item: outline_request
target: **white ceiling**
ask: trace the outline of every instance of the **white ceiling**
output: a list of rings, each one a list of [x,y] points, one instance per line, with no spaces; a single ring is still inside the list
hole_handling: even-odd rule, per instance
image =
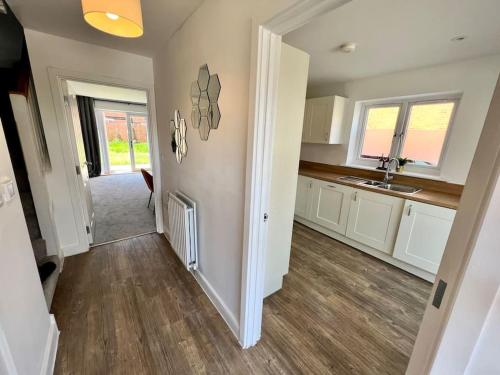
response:
[[[500,0],[355,0],[284,36],[284,42],[310,53],[311,57],[309,83],[311,85],[345,81],[426,66],[441,64],[500,52]],[[358,43],[355,53],[348,54],[338,51],[338,46],[349,41]],[[450,42],[450,39],[459,35],[468,35],[463,42]]]
[[[81,4],[81,0],[7,0],[14,13],[24,27],[68,38],[152,57],[158,49],[165,43],[182,24],[197,8],[203,0],[142,0],[142,7],[144,30],[144,36],[135,39],[121,38],[109,35],[92,28],[83,20]]]

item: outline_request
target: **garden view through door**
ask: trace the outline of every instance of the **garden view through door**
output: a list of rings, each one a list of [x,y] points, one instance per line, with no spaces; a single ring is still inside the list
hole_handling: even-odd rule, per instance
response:
[[[110,173],[115,173],[136,171],[142,168],[147,169],[151,168],[147,127],[147,123],[148,119],[146,113],[139,113],[107,110],[103,110],[102,114],[104,121],[104,128],[106,148],[105,153],[108,155],[103,155],[103,162],[108,164],[108,169]]]

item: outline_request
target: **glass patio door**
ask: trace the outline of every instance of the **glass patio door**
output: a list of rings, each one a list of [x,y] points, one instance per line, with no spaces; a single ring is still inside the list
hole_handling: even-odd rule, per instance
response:
[[[149,143],[147,127],[148,119],[145,113],[132,112],[112,110],[96,110],[97,117],[101,117],[100,135],[102,159],[105,173],[119,173],[139,171],[142,168],[147,169],[151,168],[149,148]]]

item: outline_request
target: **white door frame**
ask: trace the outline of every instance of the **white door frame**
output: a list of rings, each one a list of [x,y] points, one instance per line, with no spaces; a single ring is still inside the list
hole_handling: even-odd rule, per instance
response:
[[[272,153],[272,141],[274,129],[281,36],[305,24],[314,18],[349,2],[351,0],[303,0],[266,22],[254,21],[252,33],[252,47],[250,81],[249,123],[247,150],[244,230],[240,324],[240,343],[245,348],[255,345],[261,336],[263,293],[267,231],[265,216],[269,206]],[[430,371],[456,295],[485,212],[491,198],[492,186],[498,173],[498,156],[500,152],[498,133],[500,115],[493,105],[500,106],[500,88],[498,86],[477,149],[469,176],[436,280],[444,279],[449,285],[440,309],[433,307],[429,301],[407,371],[408,374],[424,374]],[[491,155],[497,155],[496,159]]]
[[[148,137],[150,140],[151,156],[151,163],[154,177],[154,188],[156,193],[154,196],[155,201],[156,227],[157,233],[163,233],[163,213],[162,206],[160,157],[156,116],[154,85],[142,83],[109,77],[57,68],[49,67],[48,69],[50,85],[53,98],[62,150],[65,163],[66,180],[69,186],[75,219],[79,235],[80,247],[88,250],[90,246],[87,235],[83,217],[82,198],[78,192],[77,176],[75,172],[75,162],[72,154],[71,149],[75,144],[75,137],[66,120],[64,114],[64,99],[62,87],[62,81],[74,81],[126,88],[145,91],[147,95],[148,121]]]

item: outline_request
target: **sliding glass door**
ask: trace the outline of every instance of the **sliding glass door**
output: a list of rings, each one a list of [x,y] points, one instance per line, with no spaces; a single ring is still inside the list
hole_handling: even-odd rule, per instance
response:
[[[101,155],[103,170],[104,174],[131,172],[137,171],[142,168],[151,170],[149,141],[148,136],[148,118],[145,106],[131,105],[116,103],[106,105],[99,103],[96,107],[95,113],[97,118],[101,147]],[[138,110],[144,107],[143,111]],[[104,109],[107,107],[112,109]],[[122,111],[120,107],[124,107]]]

